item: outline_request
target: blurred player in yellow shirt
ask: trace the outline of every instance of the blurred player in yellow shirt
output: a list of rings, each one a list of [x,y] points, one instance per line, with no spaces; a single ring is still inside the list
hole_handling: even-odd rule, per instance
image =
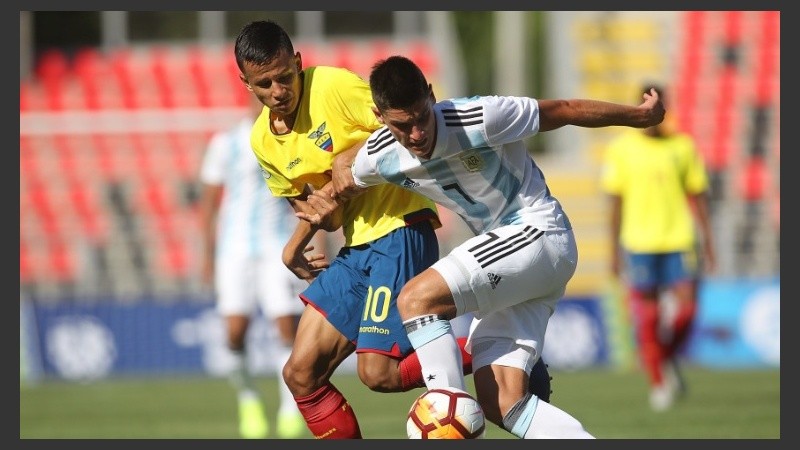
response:
[[[688,337],[696,312],[697,290],[701,272],[715,270],[715,256],[708,214],[708,179],[702,159],[691,136],[675,131],[668,116],[661,124],[642,130],[627,131],[610,143],[607,149],[601,178],[602,188],[611,198],[610,232],[612,245],[611,270],[618,279],[624,271],[634,315],[639,354],[643,368],[647,372],[651,388],[650,403],[653,410],[662,411],[670,408],[676,395],[685,391],[685,384],[678,370],[676,355]],[[659,300],[666,294],[672,295],[678,308],[671,322],[665,325]],[[666,104],[665,90],[658,86],[646,85],[643,92],[654,86]]]

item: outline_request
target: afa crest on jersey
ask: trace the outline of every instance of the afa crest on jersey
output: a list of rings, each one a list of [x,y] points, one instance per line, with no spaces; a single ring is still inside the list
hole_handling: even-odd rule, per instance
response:
[[[332,138],[329,132],[325,132],[326,126],[326,122],[323,122],[317,129],[317,130],[309,134],[309,139],[315,139],[315,145],[327,152],[333,152],[333,145]]]
[[[467,152],[463,155],[460,158],[466,169],[470,172],[476,172],[481,171],[484,167],[484,161],[482,157],[476,152]]]

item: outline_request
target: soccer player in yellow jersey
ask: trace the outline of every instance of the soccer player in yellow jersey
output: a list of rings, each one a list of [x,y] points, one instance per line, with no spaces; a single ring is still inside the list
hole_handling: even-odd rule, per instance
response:
[[[356,416],[343,396],[330,382],[331,374],[347,356],[357,351],[359,377],[370,389],[380,392],[396,392],[424,386],[420,366],[397,313],[396,296],[406,281],[435,262],[440,254],[435,230],[440,225],[435,205],[429,200],[396,186],[387,185],[373,189],[361,197],[345,203],[320,226],[301,221],[283,249],[283,262],[300,278],[313,282],[300,296],[305,305],[292,351],[282,373],[314,437],[331,439],[362,438]],[[295,53],[288,34],[272,21],[256,21],[245,26],[236,39],[235,54],[242,82],[266,106],[252,129],[251,145],[262,168],[264,178],[273,196],[286,198],[296,211],[310,211],[306,201],[308,193],[330,184],[333,158],[337,153],[360,144],[380,125],[372,112],[372,100],[368,84],[349,70],[330,67],[303,68],[300,52]],[[320,255],[306,256],[304,249],[317,229],[336,230],[341,223],[346,243],[330,264]],[[465,373],[471,371],[469,354],[463,352]]]
[[[634,309],[639,355],[650,382],[650,403],[653,410],[662,411],[669,408],[677,395],[686,389],[676,364],[676,354],[686,340],[696,313],[697,289],[701,270],[710,271],[714,269],[715,257],[707,206],[708,179],[702,159],[690,135],[673,131],[670,120],[664,120],[661,124],[641,130],[629,131],[612,141],[607,149],[601,181],[603,189],[611,198],[610,228],[612,245],[611,271],[619,278],[625,261],[630,303]],[[663,320],[660,313],[659,298],[667,291],[672,294],[677,304],[676,313],[669,326],[669,338],[663,338],[660,329]],[[664,100],[665,96],[662,87],[655,87]],[[702,255],[697,252],[702,246]]]

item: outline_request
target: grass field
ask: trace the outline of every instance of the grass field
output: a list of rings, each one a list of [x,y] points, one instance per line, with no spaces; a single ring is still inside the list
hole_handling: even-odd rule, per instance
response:
[[[688,367],[685,374],[690,388],[689,395],[667,412],[653,414],[647,405],[647,387],[642,373],[595,370],[572,372],[554,372],[552,402],[581,420],[589,432],[601,439],[780,439],[780,370],[723,372]],[[166,439],[220,439],[237,438],[236,405],[232,390],[223,378],[180,378],[118,379],[86,384],[47,382],[20,388],[20,438],[81,439],[151,438]],[[421,391],[393,394],[374,393],[363,387],[355,376],[343,375],[334,377],[334,383],[347,397],[358,416],[364,437],[370,439],[405,438],[405,414],[412,401]],[[265,378],[259,382],[268,403],[275,406],[277,398],[275,378]],[[489,423],[486,439],[510,439],[511,435]]]

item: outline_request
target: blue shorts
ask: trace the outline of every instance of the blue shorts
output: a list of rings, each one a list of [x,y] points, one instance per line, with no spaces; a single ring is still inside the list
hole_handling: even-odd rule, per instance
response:
[[[430,221],[425,220],[412,225],[402,227],[377,240],[362,245],[342,248],[329,267],[320,274],[310,286],[301,293],[301,298],[323,314],[332,325],[356,345],[356,352],[376,352],[399,358],[413,351],[397,309],[397,296],[406,282],[432,265],[439,257],[438,240]]]
[[[653,253],[627,253],[627,271],[630,285],[634,288],[640,290],[646,290],[673,285],[680,282],[694,279],[698,274],[696,254],[692,251],[687,252]]]

